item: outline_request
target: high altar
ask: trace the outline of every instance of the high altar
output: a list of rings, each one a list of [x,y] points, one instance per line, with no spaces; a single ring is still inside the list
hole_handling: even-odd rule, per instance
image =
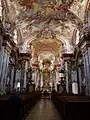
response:
[[[50,90],[50,86],[51,88],[50,83],[50,66],[51,62],[48,60],[44,60],[43,63],[42,75],[43,83],[43,87],[42,85],[43,90],[48,90],[46,91]]]

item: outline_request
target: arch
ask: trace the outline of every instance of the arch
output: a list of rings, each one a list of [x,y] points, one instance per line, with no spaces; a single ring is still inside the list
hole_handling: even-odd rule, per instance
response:
[[[55,37],[63,43],[63,49],[64,51],[62,52],[69,53],[73,53],[74,51],[73,43],[72,45],[69,40],[68,40],[63,36],[59,35],[55,35],[57,36]]]
[[[68,39],[67,41],[66,38],[64,36],[56,35],[56,39],[62,42],[64,46],[64,49],[66,46],[66,51],[65,52],[69,53],[73,53],[73,44],[70,43]],[[25,52],[26,53],[28,49],[28,45],[34,40],[36,39],[36,36],[31,36],[31,37],[24,41],[24,43],[23,43],[21,52]]]
[[[79,33],[80,33],[79,29],[76,28],[73,32],[72,40],[72,44],[75,46],[78,44],[80,39],[79,40],[80,36]]]
[[[31,37],[24,41],[24,43],[23,43],[21,52],[26,53],[28,50],[28,46],[32,41],[36,39],[36,36],[31,36]]]
[[[89,20],[90,18],[88,18],[90,15],[90,0],[88,0],[87,3],[85,10],[84,23],[84,24],[88,25],[89,24],[90,26]]]

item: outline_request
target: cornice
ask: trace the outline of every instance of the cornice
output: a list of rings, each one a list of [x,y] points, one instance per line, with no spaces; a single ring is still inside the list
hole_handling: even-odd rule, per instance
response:
[[[29,61],[31,57],[31,54],[29,53],[19,53],[19,60],[20,60],[24,61],[23,60]]]
[[[6,45],[7,43],[7,42],[13,47],[17,46],[16,45],[12,38],[8,35],[5,34],[3,37],[3,45]]]

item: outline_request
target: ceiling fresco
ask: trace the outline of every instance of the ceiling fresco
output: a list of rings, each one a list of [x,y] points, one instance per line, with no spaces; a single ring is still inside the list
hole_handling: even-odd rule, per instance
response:
[[[55,54],[53,55],[58,57],[59,56],[60,58],[60,54],[62,49],[62,43],[56,39],[49,39],[51,38],[47,39],[43,39],[39,38],[40,39],[34,40],[32,42],[32,54],[34,54],[34,56],[38,56],[42,53],[49,53],[49,52],[53,54]]]
[[[53,53],[49,52],[44,52],[40,53],[38,57],[38,61],[44,61],[42,60],[47,59],[51,61],[55,61],[55,55]]]
[[[71,11],[75,14],[83,21],[84,21],[85,14],[85,10],[88,0],[74,0],[74,1],[71,7],[70,8]]]
[[[29,45],[33,40],[38,40],[37,46],[39,46],[37,49],[39,52],[41,47],[46,50],[47,48],[47,51],[51,51],[49,50],[53,48],[51,44],[55,44],[55,42],[51,43],[50,42],[49,43],[50,39],[56,39],[60,41],[60,45],[62,42],[64,50],[67,53],[73,53],[74,48],[72,42],[73,34],[75,30],[80,30],[84,21],[85,14],[85,10],[87,3],[88,0],[3,0],[2,4],[3,3],[5,6],[5,1],[7,2],[6,7],[8,7],[8,15],[11,21],[16,25],[15,29],[17,29],[17,44],[20,49],[21,52],[28,52],[26,51],[30,50]],[[39,39],[42,39],[43,41],[43,43],[41,43]],[[48,43],[47,45],[44,41],[48,41]],[[56,52],[56,49],[55,50]]]

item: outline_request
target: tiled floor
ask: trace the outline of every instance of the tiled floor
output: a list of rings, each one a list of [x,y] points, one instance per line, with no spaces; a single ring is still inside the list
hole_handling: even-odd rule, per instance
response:
[[[52,100],[46,99],[41,99],[38,103],[32,110],[26,120],[62,120],[58,113],[58,112],[55,107],[51,101]]]

